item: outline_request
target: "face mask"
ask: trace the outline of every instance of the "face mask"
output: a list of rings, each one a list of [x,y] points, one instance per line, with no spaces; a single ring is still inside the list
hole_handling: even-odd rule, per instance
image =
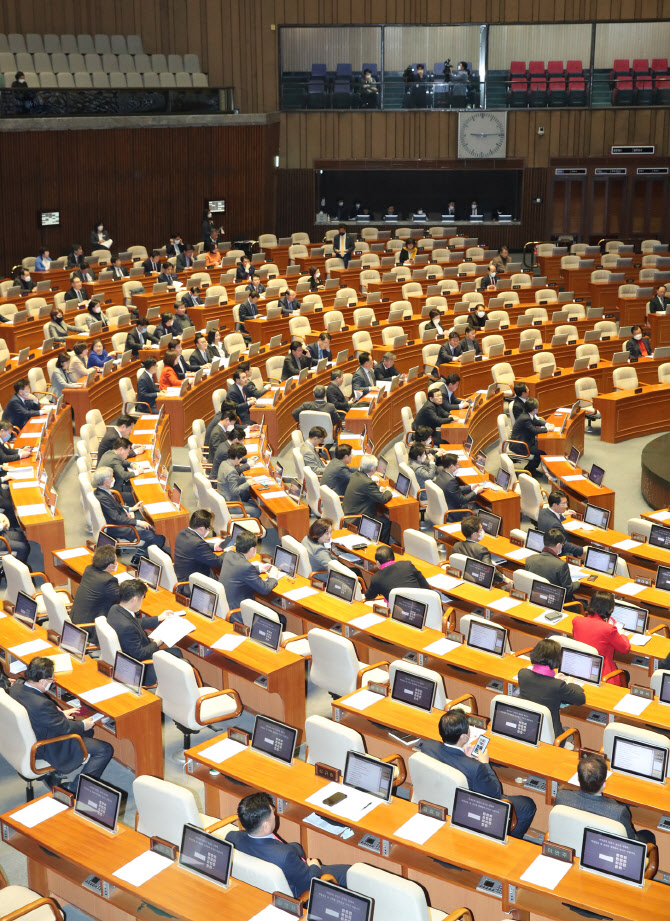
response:
[[[101,308],[99,307],[95,307],[94,306],[93,311],[96,314],[100,314],[101,312]]]
[[[97,228],[100,233],[103,229],[103,225],[98,225],[98,228]]]
[[[483,317],[486,315],[484,310],[478,310],[477,312],[477,316],[479,317]]]
[[[0,433],[0,438],[3,443],[5,443],[9,441],[11,436],[11,433],[7,431],[2,431],[4,432]]]
[[[26,281],[30,281],[30,275],[28,274],[25,276],[24,277]]]
[[[46,683],[45,691],[50,691],[53,687],[54,682],[50,680]]]
[[[482,530],[476,535],[476,539],[479,543],[480,542],[483,540],[484,536],[484,531]]]
[[[211,219],[212,215],[211,211],[209,214],[208,212],[208,216],[207,214],[208,219]]]
[[[230,432],[234,427],[233,425],[229,425],[225,427],[225,431]]]
[[[634,335],[634,339],[639,340],[643,339],[642,338],[642,334],[640,333]]]

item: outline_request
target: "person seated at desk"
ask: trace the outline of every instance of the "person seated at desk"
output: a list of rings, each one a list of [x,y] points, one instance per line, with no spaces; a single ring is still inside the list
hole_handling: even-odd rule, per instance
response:
[[[358,357],[359,363],[359,367],[354,373],[352,377],[352,391],[361,393],[365,395],[372,389],[377,386],[374,370],[374,361],[370,353],[366,352],[361,352]]]
[[[169,350],[164,357],[164,366],[161,372],[159,383],[159,387],[161,391],[165,391],[169,387],[180,387],[183,379],[180,379],[175,370],[175,366],[178,359],[177,351]]]
[[[296,293],[293,289],[289,289],[282,298],[279,299],[278,304],[281,308],[282,312],[282,316],[290,316],[300,312],[301,302],[296,298]]]
[[[229,550],[222,555],[219,581],[224,585],[230,610],[239,609],[242,600],[253,600],[256,593],[267,596],[276,587],[278,580],[271,577],[262,580],[260,573],[267,573],[272,565],[268,563],[262,563],[257,566],[250,562],[256,554],[258,539],[257,535],[242,529],[236,537],[234,550]],[[229,620],[233,623],[243,623],[240,614],[236,612],[230,615]],[[286,629],[286,617],[282,614],[278,614],[282,627]]]
[[[195,336],[195,346],[189,359],[189,370],[193,371],[197,371],[202,368],[209,368],[211,364],[208,352],[207,338],[205,334],[200,333]]]
[[[457,393],[461,379],[457,373],[451,373],[441,379],[440,383],[442,387],[443,399],[443,405],[450,408],[459,409],[464,409],[470,404],[470,400],[458,398]],[[431,384],[431,388],[437,387],[437,384]]]
[[[504,244],[500,249],[497,256],[492,259],[498,273],[505,273],[507,266],[511,259],[508,246]]]
[[[480,542],[484,540],[485,535],[480,518],[476,515],[472,515],[463,519],[460,524],[460,529],[466,540],[458,541],[454,544],[452,552],[480,561],[488,565],[494,565],[489,550]],[[494,582],[499,583],[507,583],[511,581],[495,569]]]
[[[259,506],[250,498],[251,486],[244,477],[242,472],[239,468],[241,463],[247,456],[247,448],[242,444],[232,444],[228,450],[227,458],[220,463],[217,474],[217,491],[224,497],[227,502],[237,502],[243,505],[246,516],[258,519],[262,516]]]
[[[242,426],[248,426],[252,424],[250,414],[250,410],[262,396],[264,391],[259,391],[253,383],[248,378],[248,373],[239,365],[237,369],[233,374],[233,385],[228,392],[227,397],[230,400],[236,405],[238,415]]]
[[[10,522],[9,518],[7,514],[0,513],[0,538],[4,538],[7,542],[11,553],[19,560],[23,563],[27,564],[30,553],[30,545],[23,531],[16,520],[14,527]],[[0,507],[4,504],[0,502]],[[8,502],[11,503],[11,497]]]
[[[172,233],[169,238],[169,242],[166,246],[166,253],[168,257],[176,257],[186,250],[182,240],[181,234],[177,233]]]
[[[169,351],[175,351],[177,358],[174,367],[174,371],[181,382],[185,379],[190,372],[183,355],[183,347],[181,341],[178,339],[172,339],[168,346]]]
[[[92,347],[88,357],[87,365],[88,369],[95,368],[103,369],[106,362],[117,354],[115,350],[107,352],[101,339],[95,339],[92,344]]]
[[[309,437],[301,443],[299,450],[304,462],[305,467],[310,469],[319,477],[321,477],[326,467],[326,461],[322,458],[318,449],[323,443],[327,435],[326,430],[322,427],[317,425],[312,427],[309,431]]]
[[[240,852],[260,859],[275,865],[281,869],[291,890],[293,897],[298,898],[310,888],[311,880],[329,874],[335,878],[338,884],[346,888],[346,876],[349,866],[342,864],[321,865],[320,861],[314,858],[307,858],[301,845],[297,843],[286,844],[275,833],[277,822],[275,810],[271,797],[265,792],[258,792],[244,797],[238,805],[237,814],[242,829],[228,832],[227,839]]]
[[[426,221],[427,217],[426,213],[422,207],[420,207],[413,212],[414,219],[418,221]]]
[[[560,663],[561,647],[554,639],[543,639],[538,642],[529,654],[531,667],[523,668],[518,672],[519,697],[547,707],[551,713],[555,737],[557,738],[565,731],[560,721],[560,708],[562,704],[581,706],[585,703],[585,694],[583,688],[572,678],[556,673]]]
[[[444,213],[447,215],[454,217],[456,216],[456,205],[454,200],[450,200]]]
[[[222,261],[222,254],[218,248],[218,233],[217,235],[217,239],[212,239],[210,243],[204,247],[204,251],[205,265],[206,269],[215,268],[220,268]]]
[[[418,250],[415,242],[413,238],[409,237],[405,242],[398,255],[398,265],[402,265],[409,261],[411,265],[418,254]]]
[[[157,362],[155,358],[150,358],[143,361],[142,368],[137,377],[137,401],[138,403],[147,405],[151,414],[158,414],[156,399],[160,393],[160,390],[156,382],[155,375],[157,368]]]
[[[332,361],[331,336],[328,332],[321,332],[317,341],[308,345],[308,350],[312,360],[312,366],[316,365],[318,361],[325,358],[328,362]]]
[[[576,616],[573,621],[573,635],[575,639],[594,647],[604,657],[602,672],[604,681],[617,686],[628,686],[628,681],[621,675],[614,675],[610,678],[606,677],[618,669],[613,653],[627,654],[631,648],[631,642],[623,632],[624,626],[610,619],[614,606],[614,596],[610,592],[598,590],[594,593],[589,600],[585,616]],[[626,676],[630,674],[624,670]]]
[[[390,381],[397,376],[401,376],[394,363],[396,355],[393,352],[389,351],[384,354],[382,359],[378,364],[374,366],[374,375],[376,382],[383,381]]]
[[[222,561],[215,551],[221,551],[226,541],[220,540],[213,545],[206,540],[207,534],[213,533],[214,514],[207,509],[197,509],[190,515],[188,527],[181,530],[176,536],[174,550],[174,563],[175,573],[179,582],[188,582],[190,574],[197,573],[207,577],[218,578],[218,572],[214,574],[213,569],[218,570]],[[186,594],[190,593],[190,589],[185,586],[181,586],[180,591],[187,589]]]
[[[515,381],[513,386],[515,397],[512,404],[512,410],[515,421],[521,415],[528,412],[526,405],[529,398],[529,393],[527,384],[522,381]]]
[[[31,278],[29,269],[24,267],[20,270],[16,281],[21,290],[21,294],[28,294],[34,289],[36,282]]]
[[[112,606],[107,616],[107,622],[116,632],[122,652],[140,662],[153,658],[153,654],[160,649],[178,658],[183,658],[183,652],[177,647],[167,647],[161,642],[149,640],[145,631],[154,630],[168,617],[172,615],[173,611],[165,611],[159,615],[138,617],[148,590],[147,583],[136,578],[122,582],[119,591],[119,602]],[[154,665],[149,663],[145,665],[143,687],[155,686],[157,680]]]
[[[155,333],[149,333],[148,329],[149,323],[148,319],[144,316],[140,316],[135,322],[134,327],[128,332],[125,345],[125,350],[131,350],[132,356],[135,361],[138,358],[140,350],[150,347],[151,344],[158,344],[159,338]]]
[[[320,384],[313,387],[313,400],[304,402],[300,406],[293,410],[292,415],[295,420],[298,424],[300,415],[303,411],[320,412],[329,413],[334,427],[340,425],[340,417],[335,406],[326,401],[326,387]]]
[[[366,68],[363,72],[360,88],[360,104],[362,108],[377,108],[378,104],[378,82],[372,73],[370,69]],[[343,202],[338,205],[338,217],[340,210],[344,211]]]
[[[346,270],[355,248],[355,235],[347,232],[346,224],[339,224],[338,231],[333,238],[333,257],[342,259]]]
[[[72,278],[79,278],[84,283],[93,283],[96,279],[95,272],[90,267],[90,265],[86,260],[81,267],[73,272]]]
[[[393,492],[387,488],[382,490],[373,478],[378,466],[378,459],[375,455],[365,454],[360,461],[359,469],[353,472],[346,489],[342,503],[344,515],[369,516],[382,525],[379,537],[380,543],[388,543],[390,535],[390,522],[387,517],[379,514],[377,510],[377,505],[386,505],[393,497]]]
[[[97,220],[92,229],[90,235],[90,241],[93,252],[94,250],[102,248],[110,250],[113,242],[107,229],[106,229],[102,220]]]
[[[105,545],[96,548],[90,562],[86,567],[74,595],[73,603],[69,613],[70,619],[75,625],[92,624],[98,616],[106,617],[112,606],[120,601],[120,584],[113,574],[117,568],[117,551],[113,546]],[[87,630],[93,642],[95,642],[95,628],[91,627]]]
[[[429,315],[429,319],[423,331],[435,329],[438,337],[445,335],[445,330],[442,324],[442,312],[437,308],[431,308]]]
[[[111,468],[114,474],[113,489],[120,493],[125,504],[130,505],[133,501],[133,496],[130,484],[131,479],[139,474],[139,470],[133,467],[128,458],[132,445],[128,438],[118,438],[111,449],[99,456],[99,462],[101,466]]]
[[[172,266],[168,261],[164,261],[161,266],[162,270],[158,277],[157,282],[160,283],[166,283],[168,286],[168,290],[173,290],[175,282],[179,281],[177,274],[173,273]]]
[[[235,279],[236,283],[242,283],[246,282],[249,283],[254,273],[254,267],[249,256],[243,256],[236,266],[236,275]]]
[[[638,325],[631,326],[631,338],[625,343],[625,348],[629,353],[631,358],[639,359],[652,356],[653,352],[653,348],[648,337],[643,336],[642,328]]]
[[[461,509],[468,507],[486,487],[486,483],[479,483],[471,487],[466,484],[460,484],[456,478],[458,466],[458,457],[453,454],[446,454],[436,456],[436,464],[438,471],[434,484],[443,490],[449,510]],[[449,514],[447,520],[451,522],[461,520],[468,515],[464,512],[457,514]]]
[[[333,455],[323,471],[320,482],[320,486],[327,486],[333,490],[338,496],[343,497],[354,470],[350,466],[353,455],[353,450],[350,444],[343,443],[336,447]]]
[[[67,301],[76,300],[80,306],[88,304],[89,298],[87,294],[83,289],[83,283],[81,278],[72,278],[72,286],[66,293],[65,291],[64,300]]]
[[[50,271],[51,261],[49,248],[41,247],[35,261],[35,271]]]
[[[552,584],[566,589],[566,602],[572,601],[574,593],[581,587],[580,582],[572,580],[568,563],[560,558],[564,551],[564,539],[563,532],[558,528],[551,528],[544,533],[544,544],[542,552],[534,554],[526,559],[524,568],[531,573],[541,576]]]
[[[240,425],[234,425],[231,431],[225,433],[225,437],[218,443],[212,462],[209,477],[212,481],[217,479],[220,466],[223,461],[227,460],[230,447],[234,444],[243,444],[246,436],[245,429]],[[250,467],[245,458],[238,466],[238,473],[246,472]]]
[[[74,718],[77,708],[62,710],[48,693],[52,687],[55,669],[53,659],[38,655],[31,660],[22,676],[14,682],[9,692],[11,698],[26,709],[37,742],[74,734],[82,736],[88,757],[82,760],[82,751],[78,742],[70,738],[39,747],[38,755],[55,769],[41,777],[47,787],[63,786],[71,792],[75,791],[76,783],[63,783],[63,778],[82,767],[81,773],[99,779],[113,756],[114,750],[110,743],[93,737],[94,720],[90,718],[82,720]]]
[[[430,585],[419,569],[410,560],[396,561],[394,550],[385,544],[378,547],[375,553],[375,560],[378,566],[371,579],[365,594],[365,600],[370,601],[381,596],[387,601],[393,589],[431,589]]]
[[[342,388],[344,378],[342,368],[334,368],[331,372],[331,380],[327,387],[326,396],[326,401],[335,406],[339,413],[345,413],[349,411],[350,407],[349,402],[343,393]]]
[[[282,370],[282,380],[298,375],[303,368],[309,368],[311,365],[311,357],[308,352],[304,349],[303,343],[299,340],[293,340],[290,345],[289,355],[284,360]]]
[[[210,362],[217,357],[221,359],[227,357],[224,346],[222,344],[220,331],[218,329],[210,331],[207,336],[208,342],[208,354]]]
[[[319,518],[310,525],[308,534],[300,541],[308,553],[311,572],[319,572],[314,578],[323,583],[327,583],[329,563],[334,559],[330,551],[333,527],[333,521],[326,518]]]
[[[473,215],[480,215],[479,206],[476,200],[473,200],[468,208],[468,212],[466,220]]]
[[[107,430],[101,439],[98,446],[98,457],[102,457],[107,451],[112,450],[115,443],[121,438],[131,440],[131,436],[135,423],[135,419],[127,414],[121,414]],[[134,458],[135,454],[132,450],[128,457]]]
[[[661,284],[656,289],[654,297],[648,301],[649,313],[667,312],[670,307],[670,298],[666,297],[666,293],[667,289],[665,284]]]
[[[561,531],[564,539],[564,547],[563,552],[568,555],[579,558],[584,555],[585,547],[571,543],[569,533],[564,529],[565,514],[568,510],[568,501],[567,494],[561,489],[553,489],[547,498],[547,505],[540,508],[537,523],[537,530],[544,533],[551,528],[555,528]]]
[[[479,289],[482,292],[486,291],[491,287],[496,288],[498,281],[497,267],[494,261],[491,261],[488,266],[488,273],[482,277],[480,282]]]
[[[41,414],[39,401],[32,399],[29,381],[25,378],[21,378],[13,384],[14,393],[8,401],[3,414],[4,418],[20,429],[32,418]]]
[[[444,398],[442,390],[439,386],[432,390],[429,390],[426,401],[416,415],[413,425],[414,430],[420,425],[428,426],[431,430],[434,444],[439,446],[442,442],[441,435],[441,425],[450,423],[454,421],[447,406],[444,403]]]
[[[310,291],[314,292],[321,290],[325,287],[320,268],[316,266],[310,266],[309,271],[309,277]]]
[[[524,471],[538,479],[538,470],[543,452],[539,447],[537,440],[537,435],[549,431],[548,427],[542,418],[536,415],[540,403],[534,398],[528,398],[525,404],[525,411],[518,416],[512,428],[510,440],[523,442],[527,445],[530,457]]]
[[[220,413],[215,415],[214,418],[206,430],[205,444],[208,448],[208,461],[212,463],[220,443],[228,438],[235,425],[239,424],[239,419],[237,415],[237,406],[231,401],[226,401],[226,407],[224,408],[222,403],[222,409]]]
[[[177,255],[176,264],[177,273],[182,272],[193,267],[194,259],[194,249],[192,244],[187,244],[182,252]]]
[[[462,353],[462,347],[460,343],[460,335],[456,329],[450,329],[448,336],[448,341],[441,346],[437,359],[437,365],[451,362],[459,358]]]
[[[627,837],[632,840],[637,840],[647,844],[656,844],[656,835],[649,829],[635,829],[632,823],[630,808],[603,793],[608,776],[608,767],[606,759],[602,754],[593,752],[581,758],[578,763],[577,773],[580,790],[559,788],[555,801],[555,806],[566,806],[619,822],[625,827]]]
[[[474,351],[476,355],[482,355],[482,348],[477,336],[478,328],[473,325],[467,325],[464,336],[460,343],[461,355],[469,351]]]
[[[181,336],[187,328],[195,326],[187,312],[187,307],[196,305],[187,301],[187,294],[175,306],[174,310],[173,325],[172,331],[174,336]],[[194,289],[192,287],[191,292],[193,296]],[[204,303],[200,300],[200,304]]]
[[[161,270],[161,265],[160,256],[157,254],[153,254],[146,259],[142,264],[145,275],[159,274]]]
[[[249,294],[256,294],[260,297],[265,293],[266,287],[262,283],[259,275],[254,272],[251,276],[250,280],[245,289]]]
[[[260,295],[256,292],[249,292],[247,299],[240,304],[238,309],[239,321],[238,331],[242,333],[247,343],[251,341],[251,337],[248,331],[244,325],[246,321],[260,316],[258,308],[258,300]]]
[[[101,322],[106,330],[108,326],[108,319],[97,300],[91,299],[88,304],[87,310],[83,314],[83,320],[89,330],[95,323]]]
[[[64,321],[64,316],[63,311],[59,308],[53,307],[50,313],[50,320],[47,330],[47,337],[55,340],[60,344],[65,342],[68,333],[78,334],[82,332],[80,328]]]
[[[67,256],[66,264],[66,268],[71,269],[82,267],[85,261],[85,258],[83,254],[83,248],[80,243],[73,244],[71,249]]]
[[[397,213],[394,205],[390,204],[385,211],[384,218],[389,217],[394,218],[394,219],[399,217],[398,213]]]
[[[63,394],[64,388],[70,387],[77,382],[77,378],[69,371],[70,363],[70,355],[66,352],[61,352],[57,357],[55,366],[52,373],[50,382],[49,391],[58,401]]]
[[[430,740],[422,741],[421,752],[462,773],[466,777],[468,789],[472,792],[497,799],[504,798],[513,805],[517,823],[515,828],[508,833],[515,838],[523,838],[531,825],[536,812],[536,806],[532,798],[527,796],[504,796],[502,786],[495,772],[491,766],[488,750],[484,750],[477,755],[473,755],[474,741],[470,741],[470,726],[465,712],[461,709],[456,708],[443,714],[439,722],[439,733],[442,741]]]
[[[425,444],[415,442],[410,445],[408,453],[409,457],[409,466],[413,471],[415,475],[420,489],[425,489],[425,484],[427,479],[434,480],[436,473],[436,466],[432,455],[428,454]]]
[[[89,352],[89,346],[87,342],[77,342],[74,346],[71,352],[72,357],[70,367],[70,372],[74,375],[76,380],[87,376],[87,364]]]
[[[9,446],[13,435],[13,425],[8,419],[4,418],[0,421],[0,462],[5,470],[4,465],[30,456],[33,449],[29,447],[25,447],[20,449],[15,449]]]
[[[110,268],[112,272],[112,277],[115,281],[129,276],[128,270],[121,262],[117,256],[112,256],[110,259]]]
[[[160,322],[155,327],[154,334],[159,341],[164,335],[177,335],[173,328],[174,320],[173,314],[169,313],[162,313],[160,317]]]

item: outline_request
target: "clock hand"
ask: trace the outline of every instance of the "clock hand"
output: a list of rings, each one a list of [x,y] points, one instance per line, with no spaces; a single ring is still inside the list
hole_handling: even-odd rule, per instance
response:
[[[493,132],[491,133],[473,133],[472,136],[475,137],[502,137],[502,133],[500,132]]]

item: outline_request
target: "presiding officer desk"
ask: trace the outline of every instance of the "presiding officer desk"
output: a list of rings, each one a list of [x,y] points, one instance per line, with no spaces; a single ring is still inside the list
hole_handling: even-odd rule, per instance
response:
[[[593,405],[601,415],[601,441],[607,443],[615,443],[657,432],[666,432],[670,426],[670,384],[658,384],[647,385],[643,383],[641,388],[618,390],[612,393],[605,393],[594,398]],[[633,366],[637,370],[637,364]]]

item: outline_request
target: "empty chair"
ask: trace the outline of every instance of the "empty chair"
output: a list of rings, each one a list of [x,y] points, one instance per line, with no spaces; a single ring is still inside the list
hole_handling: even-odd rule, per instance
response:
[[[92,79],[90,74],[86,72],[76,72],[74,75],[74,83],[75,87],[82,88],[91,88],[93,84],[92,83]]]
[[[314,714],[305,720],[305,733],[308,751],[307,764],[325,763],[343,772],[348,750],[364,754],[366,750],[363,738],[359,733],[352,729],[334,721]]]
[[[541,332],[537,329],[523,329],[520,335],[520,341],[526,341],[531,340],[538,345],[542,345],[542,336]]]
[[[505,397],[513,397],[513,386],[515,378],[514,371],[511,365],[507,362],[498,362],[491,369],[493,381],[498,385],[498,389],[502,391]]]
[[[176,845],[181,845],[184,825],[188,824],[216,834],[216,827],[223,824],[220,820],[199,812],[194,793],[186,787],[149,775],[139,775],[133,780],[132,787],[137,812],[136,831],[148,837],[157,837]]]
[[[484,336],[482,340],[482,348],[484,355],[488,355],[491,349],[495,346],[505,346],[504,338],[500,334]]]
[[[159,78],[159,83],[161,88],[176,88],[176,80],[174,74],[166,71],[163,71],[158,74]]]
[[[525,315],[533,317],[533,321],[539,320],[543,322],[548,322],[548,313],[545,307],[531,307],[526,309]]]
[[[576,359],[588,357],[591,363],[600,361],[600,355],[598,346],[593,343],[586,343],[576,347],[575,354]]]
[[[634,389],[638,387],[638,377],[635,368],[631,366],[615,367],[613,373],[613,382],[614,388],[623,390],[628,389]]]
[[[532,355],[532,360],[534,373],[539,373],[541,368],[548,366],[552,367],[552,373],[556,368],[556,360],[554,355],[549,352],[539,352]]]
[[[389,664],[380,662],[373,666],[358,661],[353,643],[348,639],[320,628],[314,628],[308,632],[308,638],[312,660],[310,676],[314,684],[339,697],[348,694],[372,680],[386,682],[388,677],[382,666]]]
[[[355,863],[347,870],[347,887],[374,899],[374,909],[378,918],[401,918],[405,921],[444,921],[446,914],[436,909],[429,908],[424,891],[419,884],[396,874],[365,863]]]
[[[191,74],[199,73],[201,69],[198,55],[194,54],[185,54],[183,57],[183,70]]]

